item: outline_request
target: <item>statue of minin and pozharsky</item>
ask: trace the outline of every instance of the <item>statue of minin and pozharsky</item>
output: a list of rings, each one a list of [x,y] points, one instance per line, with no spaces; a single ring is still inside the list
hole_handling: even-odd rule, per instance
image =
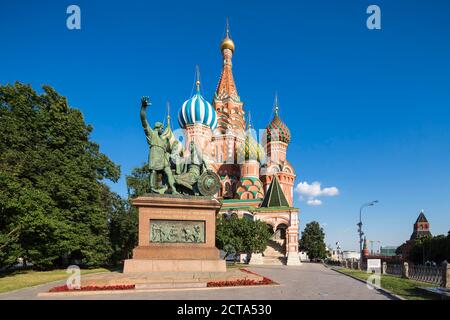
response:
[[[148,168],[150,173],[150,193],[165,194],[178,194],[193,195],[212,196],[217,193],[220,187],[220,179],[216,173],[209,169],[208,165],[203,158],[201,152],[193,141],[190,142],[189,147],[188,157],[185,157],[181,148],[177,140],[171,145],[169,140],[163,135],[164,131],[164,126],[162,122],[156,122],[152,130],[146,118],[146,108],[151,105],[149,97],[142,97],[140,115],[149,148]]]

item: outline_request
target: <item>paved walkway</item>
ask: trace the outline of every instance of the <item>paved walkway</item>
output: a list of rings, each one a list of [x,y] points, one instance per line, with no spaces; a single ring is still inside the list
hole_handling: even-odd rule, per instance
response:
[[[209,288],[184,290],[176,289],[165,291],[118,293],[109,295],[100,294],[81,296],[66,297],[62,299],[166,299],[221,300],[258,299],[283,299],[344,300],[385,300],[389,298],[375,290],[369,288],[363,283],[329,269],[320,264],[304,263],[300,266],[261,266],[248,268],[251,270],[267,277],[280,284],[276,286],[244,287],[236,288]],[[18,290],[13,292],[0,294],[0,299],[50,299],[36,296],[40,292],[46,292],[52,287],[65,283],[60,281],[51,284],[41,285],[36,287]]]

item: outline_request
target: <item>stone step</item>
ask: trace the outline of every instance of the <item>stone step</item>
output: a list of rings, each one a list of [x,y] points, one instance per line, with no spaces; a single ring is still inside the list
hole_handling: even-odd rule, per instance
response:
[[[207,286],[207,282],[161,282],[157,283],[139,283],[135,284],[135,290],[156,289],[168,289],[189,288],[206,288]]]
[[[287,260],[283,257],[282,257],[267,256],[263,257],[263,264],[268,265],[285,265],[285,260]]]
[[[264,252],[268,254],[269,256],[269,252],[279,254],[284,255],[284,252],[282,251],[276,250],[272,248],[269,247],[268,246]]]
[[[269,249],[269,248],[265,250],[264,253],[267,256],[284,256],[284,253],[282,252],[271,249]]]
[[[268,241],[268,245],[265,251],[264,250],[264,255],[269,256],[273,256],[284,257],[285,250],[284,241],[285,240],[274,240],[272,239]]]
[[[278,261],[263,261],[263,265],[277,265],[281,266],[284,265],[282,262]]]
[[[277,259],[277,260],[285,258],[286,257],[282,254],[283,255],[263,255],[264,258],[269,259]]]

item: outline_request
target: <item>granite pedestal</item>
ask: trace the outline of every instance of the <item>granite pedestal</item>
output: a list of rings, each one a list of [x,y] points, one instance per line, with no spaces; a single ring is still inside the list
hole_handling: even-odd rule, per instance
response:
[[[226,262],[220,258],[220,252],[215,246],[216,215],[221,207],[220,202],[213,198],[197,196],[165,195],[147,194],[132,200],[132,204],[138,209],[139,219],[139,237],[138,246],[133,251],[133,258],[125,261],[124,268],[124,273],[143,272],[226,272]]]

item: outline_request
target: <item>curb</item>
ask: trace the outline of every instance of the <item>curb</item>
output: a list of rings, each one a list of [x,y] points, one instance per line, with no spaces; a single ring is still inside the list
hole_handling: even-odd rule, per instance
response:
[[[151,283],[135,284],[135,289],[119,290],[89,290],[53,292],[39,292],[36,297],[65,297],[76,296],[99,295],[107,295],[120,294],[135,293],[158,292],[174,291],[199,290],[209,290],[222,289],[241,288],[275,286],[279,286],[279,284],[269,278],[273,282],[270,284],[260,284],[228,286],[217,286],[208,287],[206,282],[172,283],[173,287],[168,287],[166,283]],[[260,276],[258,277],[265,278],[265,277],[255,272],[248,270],[248,268],[239,268],[239,272]],[[161,284],[161,288],[157,286]]]
[[[32,289],[36,289],[42,286],[52,285],[56,284],[63,283],[66,281],[66,278],[58,280],[52,280],[52,281],[34,285],[20,288],[9,291],[2,292],[0,293],[0,297],[16,293],[22,290]],[[85,274],[85,276],[91,275],[95,275],[105,273],[108,271],[100,271],[102,272],[98,272]]]
[[[380,288],[377,287],[369,283],[365,280],[363,280],[354,276],[350,275],[332,267],[327,267],[329,266],[324,265],[325,267],[338,273],[342,274],[366,284],[370,286],[374,289],[382,293],[383,294],[388,296],[394,300],[407,300],[407,299],[395,294],[388,290],[380,287]]]
[[[11,291],[7,291],[0,293],[0,297],[9,295],[10,294],[14,294],[20,291],[30,289],[38,289],[39,287],[43,287],[49,285],[55,285],[57,284],[64,283],[65,280],[63,279],[59,280],[56,280],[49,282],[44,283],[26,287],[21,288],[12,290]]]
[[[189,288],[172,288],[150,289],[145,289],[123,290],[106,290],[90,291],[68,292],[41,292],[37,294],[37,297],[68,297],[94,295],[122,294],[144,293],[151,292],[156,292],[179,291],[194,291],[207,290],[230,289],[235,288],[239,289],[246,288],[259,288],[264,287],[281,286],[278,284],[271,284],[269,285],[256,285],[238,286],[216,287],[205,287],[201,288],[197,287]]]

